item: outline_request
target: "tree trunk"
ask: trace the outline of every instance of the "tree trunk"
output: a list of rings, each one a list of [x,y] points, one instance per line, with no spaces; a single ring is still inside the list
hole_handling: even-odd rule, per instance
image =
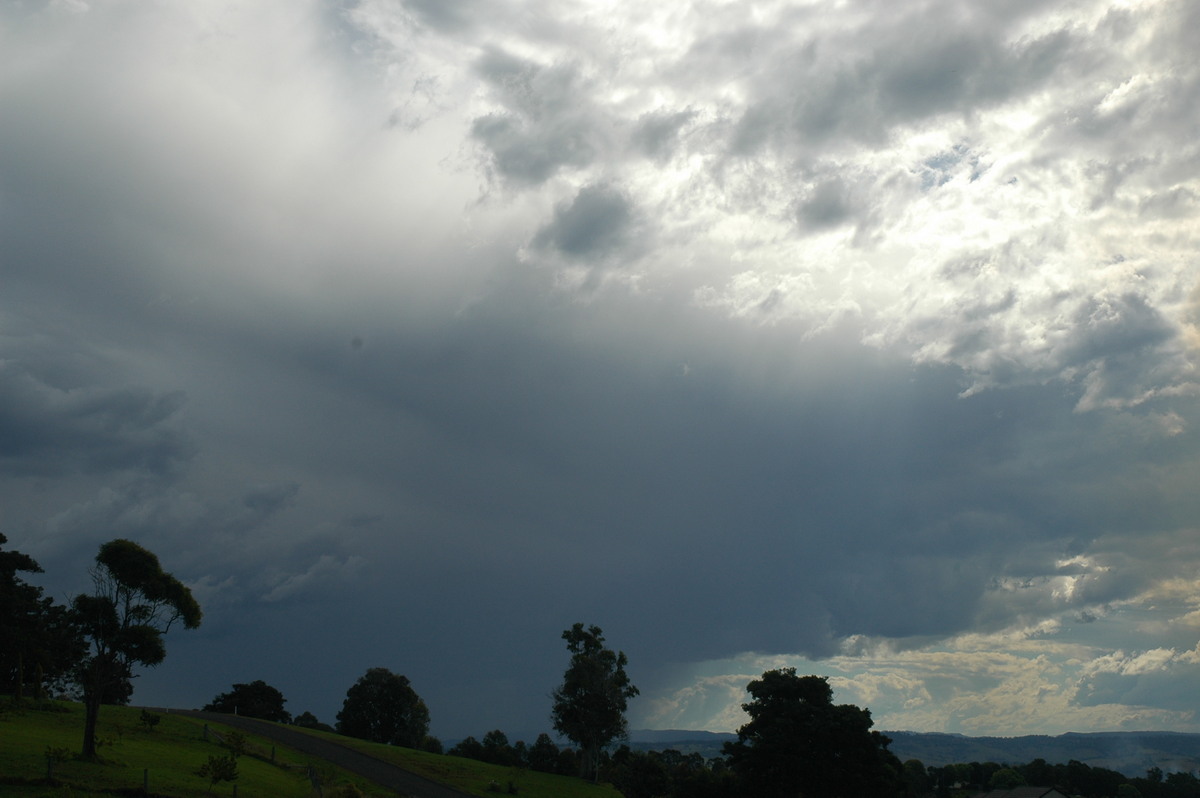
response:
[[[96,729],[101,701],[100,690],[91,690],[85,697],[85,723],[82,752],[82,757],[86,759],[94,759],[96,755]]]
[[[15,699],[20,700],[23,698],[24,677],[23,651],[18,650],[17,655],[17,665],[16,680]]]
[[[584,778],[586,779],[589,771],[592,780],[594,784],[598,783],[599,759],[600,749],[599,745],[594,742],[589,742],[584,748],[583,755],[584,763],[583,765],[585,772]]]

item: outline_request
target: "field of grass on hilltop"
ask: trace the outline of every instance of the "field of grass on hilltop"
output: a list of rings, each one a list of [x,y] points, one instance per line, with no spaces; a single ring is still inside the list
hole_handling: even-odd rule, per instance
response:
[[[75,796],[135,792],[147,786],[151,795],[187,798],[209,795],[232,795],[231,783],[220,782],[210,791],[210,780],[197,774],[210,757],[227,754],[217,737],[234,731],[213,723],[206,740],[204,721],[168,713],[159,715],[161,721],[149,731],[142,722],[140,709],[116,706],[103,706],[97,731],[99,761],[89,762],[76,758],[81,745],[84,716],[83,705],[67,702],[17,703],[0,696],[0,796]],[[308,768],[312,767],[320,780],[331,786],[353,785],[365,795],[391,795],[389,791],[353,774],[255,735],[245,733],[245,754],[237,759],[237,783],[239,796],[279,796],[283,798],[306,798],[314,792]],[[52,764],[52,781],[47,781],[47,750],[56,750],[66,757]]]
[[[376,743],[316,730],[288,727],[353,749],[390,763],[435,782],[441,783],[463,792],[485,798],[506,793],[511,782],[520,798],[621,798],[621,794],[609,784],[596,784],[574,777],[545,773],[528,769],[498,766],[463,757],[434,754],[423,751]]]
[[[97,731],[99,762],[78,760],[85,714],[82,704],[67,702],[17,703],[0,695],[0,795],[57,798],[94,795],[135,794],[146,784],[150,795],[177,798],[232,795],[232,785],[225,781],[214,786],[197,772],[212,757],[228,753],[217,738],[235,730],[210,722],[207,737],[203,720],[164,712],[152,730],[145,728],[140,708],[108,706],[102,708]],[[329,733],[292,726],[287,727],[357,750],[468,794],[485,797],[508,793],[510,783],[522,798],[621,798],[611,785],[594,785],[581,779],[493,765],[472,760],[368,742]],[[311,767],[325,786],[324,795],[334,794],[330,787],[354,786],[349,794],[381,796],[395,793],[320,759],[244,731],[245,754],[238,759],[237,793],[243,798],[258,796],[302,798],[317,794],[308,774]],[[47,751],[56,749],[67,757],[52,764],[52,781],[47,781]]]

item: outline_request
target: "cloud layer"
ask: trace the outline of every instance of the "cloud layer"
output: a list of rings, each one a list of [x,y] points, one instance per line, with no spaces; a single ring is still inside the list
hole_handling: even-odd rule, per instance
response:
[[[194,590],[207,612],[202,630],[173,640],[167,664],[139,681],[139,700],[197,706],[234,683],[263,678],[328,722],[356,676],[379,665],[407,674],[430,706],[436,734],[546,729],[547,696],[566,665],[558,633],[578,620],[602,625],[643,689],[634,724],[733,729],[745,681],[777,662],[833,675],[840,697],[870,705],[881,726],[987,734],[1144,727],[1198,730],[1189,691],[1197,678],[1197,379],[1200,68],[1190,53],[1200,14],[1189,2],[924,2],[897,9],[874,2],[671,2],[636,10],[601,2],[262,2],[150,7],[115,1],[22,3],[0,11],[0,489],[10,543],[40,559],[57,594],[83,589],[97,544],[118,535],[139,539]]]

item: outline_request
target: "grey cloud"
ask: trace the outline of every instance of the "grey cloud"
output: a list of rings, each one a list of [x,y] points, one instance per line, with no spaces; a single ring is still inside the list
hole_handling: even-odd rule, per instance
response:
[[[1162,218],[1175,219],[1186,217],[1194,217],[1200,204],[1200,195],[1187,187],[1175,186],[1164,191],[1155,193],[1142,199],[1139,203],[1139,215],[1147,219],[1158,219]]]
[[[644,114],[637,119],[631,135],[631,141],[638,150],[653,159],[661,161],[671,157],[678,145],[680,136],[686,126],[696,118],[696,111],[688,110],[671,112],[663,110]]]
[[[403,0],[403,6],[416,15],[423,24],[445,33],[457,33],[474,25],[478,4],[477,0]]]
[[[967,115],[1044,84],[1067,59],[1074,42],[1070,33],[1063,30],[1011,45],[1004,44],[998,31],[987,37],[952,21],[913,14],[879,31],[870,26],[836,42],[799,41],[781,48],[775,68],[770,75],[752,75],[745,82],[752,98],[735,129],[731,151],[748,156],[767,144],[786,152],[805,152],[822,143],[850,140],[874,146],[883,144],[893,127],[921,122],[942,114]],[[739,37],[743,31],[721,35]]]
[[[855,209],[846,185],[836,178],[831,178],[817,184],[805,199],[800,200],[797,215],[803,228],[813,231],[821,231],[838,226],[852,219],[854,215]]]
[[[536,247],[552,247],[572,259],[589,261],[605,257],[626,247],[630,241],[635,219],[635,211],[628,197],[616,188],[601,184],[592,184],[582,188],[570,202],[560,204],[555,208],[553,219],[534,236],[533,243]]]
[[[476,62],[476,70],[491,87],[495,97],[505,110],[478,117],[472,123],[472,136],[489,151],[492,164],[502,177],[526,184],[542,183],[562,168],[587,166],[596,158],[606,138],[604,127],[609,123],[590,105],[586,82],[576,66],[567,63],[546,66],[522,59],[492,48]]]
[[[1081,706],[1097,706],[1105,704],[1123,704],[1141,707],[1154,707],[1175,710],[1189,706],[1200,687],[1200,665],[1193,661],[1181,660],[1172,650],[1169,660],[1149,666],[1138,667],[1137,657],[1127,657],[1121,664],[1125,666],[1117,670],[1095,672],[1083,678],[1077,686],[1073,699],[1074,703]]]
[[[131,471],[156,474],[168,474],[192,457],[196,449],[190,437],[173,422],[186,400],[179,391],[159,393],[143,388],[102,386],[93,384],[56,385],[15,359],[0,363],[0,470],[17,477],[60,475],[75,471],[94,472]]]
[[[253,489],[243,497],[242,504],[256,514],[269,515],[292,503],[299,491],[299,485],[293,482],[280,485],[265,486]]]

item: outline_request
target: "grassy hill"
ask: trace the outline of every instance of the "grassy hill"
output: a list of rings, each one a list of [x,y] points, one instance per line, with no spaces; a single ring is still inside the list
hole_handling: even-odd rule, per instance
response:
[[[900,759],[916,758],[928,766],[972,762],[1025,763],[1040,758],[1052,763],[1063,763],[1076,760],[1093,767],[1101,767],[1118,771],[1129,777],[1144,775],[1149,768],[1157,767],[1166,772],[1193,772],[1200,767],[1200,734],[1160,732],[1125,732],[1069,733],[1055,736],[971,737],[962,735],[887,731],[893,741],[890,748]]]
[[[73,758],[80,748],[84,718],[83,705],[64,702],[16,705],[6,702],[0,713],[0,796],[71,796],[121,793],[134,794],[145,786],[152,795],[187,797],[209,795],[210,781],[196,773],[212,757],[226,754],[217,737],[233,730],[212,725],[206,739],[204,722],[171,714],[160,715],[161,721],[150,731],[141,723],[141,710],[125,707],[103,707],[97,729],[100,762],[86,762]],[[241,796],[276,795],[285,798],[305,798],[315,792],[308,768],[333,791],[352,786],[366,794],[384,794],[381,789],[349,773],[285,748],[275,748],[273,763],[271,741],[245,734],[245,754],[238,759],[238,791]],[[211,794],[230,795],[233,787],[227,782],[218,784]],[[66,758],[48,765],[47,751],[56,749]]]
[[[119,794],[138,795],[145,784],[150,795],[184,798],[234,794],[230,782],[217,783],[210,794],[210,780],[196,773],[210,758],[228,753],[219,740],[234,730],[210,722],[207,734],[202,720],[166,713],[152,730],[142,724],[140,708],[103,707],[96,736],[101,742],[98,763],[75,759],[80,746],[84,719],[82,705],[66,702],[25,703],[18,705],[0,696],[0,796],[43,796],[50,798]],[[605,785],[595,786],[577,779],[498,767],[460,758],[436,755],[313,732],[476,796],[497,795],[488,785],[516,783],[519,795],[528,798],[619,798],[618,792]],[[245,735],[245,753],[238,760],[237,792],[243,798],[270,796],[302,798],[318,794],[313,777],[320,783],[324,796],[345,795],[385,796],[394,793],[331,764],[249,733]],[[48,765],[47,752],[57,750],[63,758]]]

